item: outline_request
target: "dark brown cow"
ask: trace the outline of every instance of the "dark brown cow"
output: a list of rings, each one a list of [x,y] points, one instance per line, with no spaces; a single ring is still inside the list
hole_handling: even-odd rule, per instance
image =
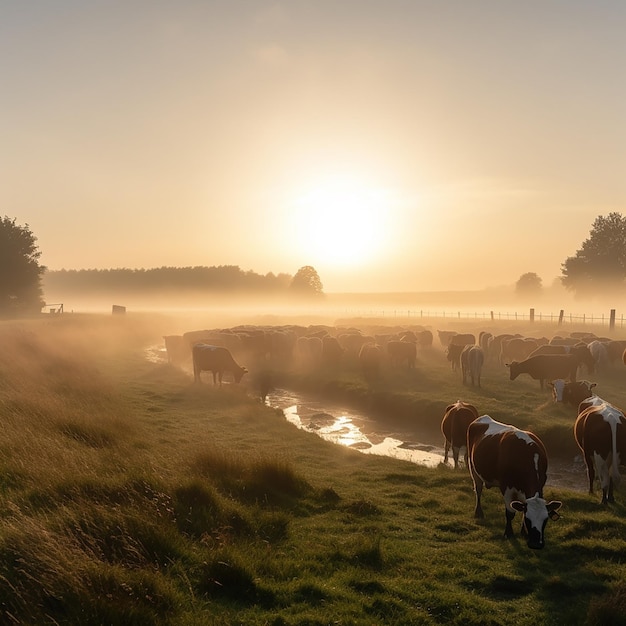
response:
[[[445,446],[444,453],[444,463],[448,462],[449,449],[452,448],[452,452],[454,463],[454,468],[457,469],[460,450],[465,447],[464,460],[467,467],[467,431],[470,423],[478,417],[478,411],[474,405],[458,400],[454,404],[448,405],[445,410],[441,425],[441,430],[444,437]]]
[[[216,385],[216,376],[219,380],[219,385],[222,386],[223,372],[228,371],[232,373],[236,383],[240,382],[243,376],[248,370],[244,367],[239,366],[235,361],[227,348],[220,346],[215,346],[202,343],[198,343],[193,346],[192,351],[194,378],[194,382],[201,382],[200,375],[202,371],[210,371],[213,376],[213,384]]]
[[[572,354],[562,354],[558,355],[548,354],[541,354],[532,356],[525,360],[520,362],[514,361],[506,365],[510,370],[510,380],[514,380],[521,374],[527,374],[532,378],[540,381],[540,387],[544,390],[544,381],[550,381],[560,378],[569,380],[573,382],[576,381],[576,374],[580,362],[577,356]]]
[[[382,358],[382,350],[377,344],[371,343],[362,344],[359,354],[359,362],[365,380],[371,383],[378,379],[380,375],[380,369]]]
[[[447,360],[451,362],[451,366],[453,371],[461,368],[461,354],[466,346],[464,345],[450,344],[446,350]]]
[[[537,347],[530,355],[530,357],[542,354],[571,354],[576,356],[579,361],[579,367],[585,364],[587,371],[591,374],[593,374],[595,370],[595,360],[587,344],[582,343],[578,343],[574,345],[556,345],[548,344]]]
[[[480,500],[483,488],[499,487],[504,499],[506,520],[505,538],[513,537],[512,522],[517,511],[522,513],[522,534],[526,536],[527,543],[530,548],[539,549],[544,548],[544,531],[548,517],[556,519],[562,503],[558,501],[545,502],[542,491],[546,481],[548,460],[544,445],[535,434],[494,420],[489,415],[483,415],[472,422],[468,429],[467,441],[469,468],[473,480],[476,497],[475,518],[484,518]]]
[[[392,366],[399,366],[406,363],[409,368],[414,368],[416,363],[417,348],[415,343],[404,341],[393,340],[388,342],[387,346],[387,350]]]
[[[619,466],[626,453],[626,418],[622,411],[608,402],[604,402],[598,406],[590,406],[584,409],[579,414],[574,426],[574,434],[576,441],[584,456],[589,482],[589,494],[593,493],[594,481],[597,473],[602,490],[602,505],[614,501],[613,489],[620,483]]]
[[[474,345],[476,342],[475,335],[470,333],[457,333],[451,337],[449,345],[459,345],[463,346],[468,345]]]

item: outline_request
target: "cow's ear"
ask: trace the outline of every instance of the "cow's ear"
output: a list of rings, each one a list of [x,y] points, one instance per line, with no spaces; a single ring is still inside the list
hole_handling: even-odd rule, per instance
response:
[[[590,384],[589,389],[590,390],[597,386],[597,382],[596,384],[595,382]]]
[[[550,501],[546,506],[550,519],[554,521],[558,520],[561,517],[557,511],[562,507],[562,501]]]
[[[525,512],[526,508],[526,504],[519,501],[513,501],[509,504],[513,509],[519,512]]]

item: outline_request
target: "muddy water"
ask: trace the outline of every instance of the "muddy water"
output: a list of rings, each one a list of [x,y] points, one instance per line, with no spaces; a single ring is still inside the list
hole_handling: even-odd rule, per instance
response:
[[[381,422],[352,409],[348,410],[338,405],[332,405],[290,390],[278,389],[268,395],[267,402],[270,406],[281,409],[287,420],[299,428],[315,433],[324,439],[369,454],[379,454],[431,467],[435,467],[444,460],[443,441],[424,441],[418,433],[398,430],[389,431]],[[577,491],[586,491],[587,487],[586,471],[582,459],[578,457],[569,461],[550,459],[547,482],[548,487],[565,488]],[[448,463],[452,464],[451,454]]]

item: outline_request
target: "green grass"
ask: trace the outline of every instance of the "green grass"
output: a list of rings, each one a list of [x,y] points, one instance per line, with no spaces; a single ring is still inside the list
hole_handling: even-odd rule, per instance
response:
[[[292,624],[622,624],[625,620],[626,511],[621,490],[616,504],[604,509],[587,493],[549,490],[546,496],[563,500],[562,519],[548,524],[544,551],[529,551],[521,537],[503,540],[504,516],[501,494],[491,489],[484,494],[485,520],[473,520],[474,496],[467,472],[442,465],[434,469],[340,448],[289,424],[279,412],[261,404],[241,386],[194,385],[190,376],[177,368],[144,359],[144,349],[168,332],[170,321],[164,317],[64,316],[53,320],[0,324],[0,571],[0,622],[10,624]],[[486,369],[481,390],[462,386],[439,350],[422,353],[415,372],[385,372],[375,389],[365,385],[357,369],[347,366],[336,372],[276,373],[291,384],[372,409],[385,419],[437,430],[446,404],[461,397],[498,419],[539,431],[552,453],[572,454],[574,409],[552,405],[535,380],[509,381],[505,371],[493,365]],[[598,377],[598,393],[624,407],[623,369]]]

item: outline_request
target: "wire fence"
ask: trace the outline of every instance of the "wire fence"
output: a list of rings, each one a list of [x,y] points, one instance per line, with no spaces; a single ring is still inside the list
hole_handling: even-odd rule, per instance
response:
[[[458,320],[479,320],[483,321],[528,322],[551,323],[559,326],[568,325],[590,325],[606,327],[610,330],[616,328],[626,328],[626,319],[623,313],[617,317],[615,309],[611,309],[608,314],[602,313],[566,313],[564,309],[556,313],[537,312],[534,308],[524,312],[477,311],[465,310],[461,311],[447,310],[422,310],[382,309],[362,311],[346,310],[345,313],[354,316],[392,319],[397,318],[408,318],[412,320],[425,320],[432,319],[453,321]]]

